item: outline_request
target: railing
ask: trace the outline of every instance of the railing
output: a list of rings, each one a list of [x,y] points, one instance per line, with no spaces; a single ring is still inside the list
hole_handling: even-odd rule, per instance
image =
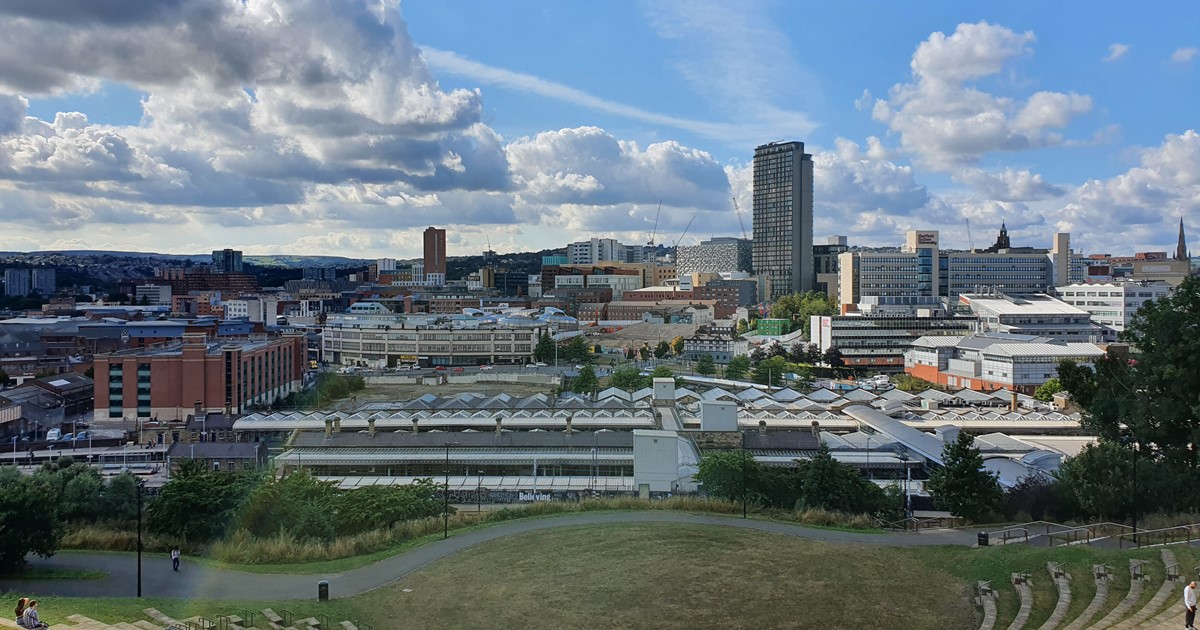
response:
[[[355,627],[359,630],[374,630],[374,626],[368,623],[356,620],[354,623]]]
[[[244,609],[239,612],[239,616],[242,617],[242,621],[241,625],[246,628],[255,628],[255,611]]]
[[[1058,544],[1068,545],[1082,543],[1089,544],[1095,540],[1119,535],[1124,531],[1132,529],[1130,526],[1118,523],[1104,522],[1048,532],[1047,536],[1052,547],[1060,540],[1065,541]]]
[[[991,532],[986,532],[990,544],[991,541],[998,540],[1000,544],[1005,544],[1014,539],[1018,538],[1022,538],[1024,542],[1028,543],[1029,533],[1028,527],[1017,526]]]
[[[315,616],[319,622],[322,629],[323,630],[331,629],[335,627],[331,619],[328,614],[319,613],[315,615]]]
[[[1112,567],[1107,564],[1097,564],[1093,566],[1093,575],[1095,580],[1104,580],[1106,579],[1111,580],[1112,572]]]
[[[895,521],[886,521],[876,517],[876,521],[881,528],[890,530],[919,531],[923,529],[943,529],[953,527],[956,522],[961,519],[957,517],[934,517],[920,518],[912,517]]]
[[[1048,567],[1053,578],[1056,579],[1064,578],[1066,576],[1065,565],[1064,563],[1060,563],[1050,562]]]
[[[1120,534],[1116,536],[1119,548],[1139,548],[1144,546],[1168,545],[1185,543],[1189,544],[1200,539],[1200,524],[1192,524],[1149,530],[1134,531]]]
[[[289,610],[285,609],[280,609],[279,612],[280,615],[283,619],[283,626],[292,626],[295,620],[295,613]]]

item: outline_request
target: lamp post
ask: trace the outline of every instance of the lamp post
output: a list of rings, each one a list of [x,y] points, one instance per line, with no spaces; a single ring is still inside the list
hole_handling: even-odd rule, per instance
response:
[[[17,466],[18,458],[17,448],[18,440],[18,436],[13,436],[12,440],[13,444],[13,464],[15,468]]]
[[[866,458],[866,466],[868,474],[868,479],[873,479],[873,476],[870,465],[871,439],[869,432],[866,436],[867,445]]]
[[[747,518],[747,487],[746,434],[743,429],[741,432],[741,442],[742,468],[741,475],[742,495],[743,519]]]
[[[444,539],[448,538],[449,496],[449,460],[450,446],[457,444],[453,442],[448,442],[444,444],[445,452],[445,457],[444,472],[445,476],[444,491],[444,509],[443,513],[444,521]]]
[[[482,492],[482,478],[484,474],[484,470],[478,470],[477,495],[476,494],[477,502],[477,513],[481,512]]]
[[[137,586],[137,597],[142,598],[142,521],[144,480],[138,480],[137,487]]]

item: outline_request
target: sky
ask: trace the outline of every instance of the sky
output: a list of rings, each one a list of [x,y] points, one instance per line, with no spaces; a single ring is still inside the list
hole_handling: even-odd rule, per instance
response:
[[[749,231],[753,147],[778,140],[802,140],[814,161],[815,241],[840,233],[857,245],[899,245],[908,229],[941,229],[943,247],[988,246],[1004,221],[1017,246],[1049,247],[1052,232],[1069,231],[1076,251],[1115,254],[1174,249],[1179,220],[1200,237],[1200,3],[1162,1],[1130,6],[1110,1],[1050,3],[706,1],[473,0],[6,0],[0,11],[0,251],[103,249],[193,254],[230,246],[250,254],[298,254],[409,258],[420,254],[420,232],[429,226],[445,227],[450,255],[537,250],[595,236],[681,245],[741,233],[735,202]]]

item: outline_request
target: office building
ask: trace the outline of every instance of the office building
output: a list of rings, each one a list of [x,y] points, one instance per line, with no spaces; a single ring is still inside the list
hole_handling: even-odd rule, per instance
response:
[[[135,287],[135,299],[138,304],[157,306],[172,306],[172,294],[170,285],[145,284]]]
[[[4,275],[4,280],[5,296],[12,297],[23,297],[29,295],[33,289],[31,281],[30,269],[6,269]]]
[[[615,239],[607,238],[592,238],[587,241],[571,243],[567,246],[567,264],[589,265],[604,262],[641,263],[644,259],[644,248],[639,245],[624,245]],[[545,259],[554,257],[543,257],[543,265],[547,264]]]
[[[904,248],[897,252],[845,252],[839,255],[839,301],[844,313],[851,310],[867,296],[891,297],[912,296],[957,298],[960,294],[996,291],[1011,295],[1044,293],[1056,285],[1056,279],[1067,278],[1070,282],[1081,281],[1087,272],[1087,259],[1072,253],[1068,246],[1070,236],[1062,232],[1054,236],[1052,249],[1016,248],[988,248],[995,251],[956,252],[940,250],[938,231],[916,230],[907,232]]]
[[[31,270],[31,280],[32,290],[44,297],[47,297],[55,294],[57,290],[56,277],[56,272],[54,268],[35,268]]]
[[[240,250],[224,249],[222,250],[214,250],[212,253],[212,271],[215,273],[243,273],[243,254]]]
[[[440,274],[443,283],[447,272],[446,261],[446,230],[429,227],[423,233],[423,269],[426,277],[431,274]]]
[[[336,269],[331,267],[305,267],[302,272],[302,279],[316,281],[332,281],[336,280]]]
[[[962,337],[922,337],[913,342],[912,347],[905,355],[905,370],[908,374],[936,384],[954,388],[965,388],[984,392],[1004,389],[1025,394],[1032,394],[1049,379],[1056,377],[1059,362],[1069,359],[1081,364],[1089,364],[1104,355],[1105,351],[1094,343],[1064,342],[1036,336],[989,332]]]
[[[1147,302],[1161,299],[1167,296],[1173,287],[1165,282],[1132,282],[1126,282],[1091,284],[1074,284],[1058,287],[1057,292],[1062,301],[1089,314],[1092,322],[1103,327],[1104,341],[1115,341],[1126,329],[1139,309]]]
[[[770,277],[770,293],[765,297],[771,301],[795,292],[805,292],[813,289],[815,278],[813,263],[813,157],[805,152],[802,142],[786,142],[762,145],[756,148],[753,165],[753,246],[752,265],[757,275]]]
[[[811,316],[810,321],[810,342],[824,353],[834,348],[841,354],[846,366],[881,372],[903,372],[905,363],[904,356],[918,338],[926,336],[965,336],[975,331],[978,319],[942,298],[927,297],[923,298],[911,297],[896,298],[868,297],[857,309],[845,315],[825,316]]]
[[[203,410],[239,413],[256,406],[266,406],[302,388],[306,359],[305,337],[303,333],[286,333],[281,337],[263,337],[259,339],[210,339],[203,333],[184,333],[181,342],[152,347],[96,355],[94,367],[95,379],[95,400],[97,415],[115,419],[126,418],[181,420],[198,406]]]
[[[838,296],[838,262],[840,254],[849,250],[847,236],[829,236],[824,244],[813,244],[813,255],[815,275],[815,290],[824,293],[835,300]]]
[[[993,291],[985,294],[964,294],[959,296],[959,303],[967,306],[978,318],[978,331],[1041,337],[1061,342],[1100,342],[1105,337],[1102,328],[1093,322],[1089,313],[1079,308],[1044,294],[1029,294],[1016,296]]]
[[[698,273],[713,273],[752,272],[753,247],[751,240],[731,237],[716,237],[693,246],[681,246],[676,249],[676,266],[678,274],[683,275]]]

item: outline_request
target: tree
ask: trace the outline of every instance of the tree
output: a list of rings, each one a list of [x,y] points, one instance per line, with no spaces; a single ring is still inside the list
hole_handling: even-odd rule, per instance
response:
[[[609,382],[611,386],[629,391],[633,391],[642,388],[644,380],[639,369],[635,366],[629,365],[615,369],[611,374],[609,378]]]
[[[1133,479],[1133,451],[1118,444],[1102,439],[1096,443],[1087,445],[1076,455],[1065,460],[1055,473],[1065,503],[1078,509],[1082,514],[1092,518],[1119,519],[1132,513]]]
[[[27,555],[34,554],[44,557],[52,556],[57,550],[65,529],[59,511],[59,502],[55,499],[55,484],[44,474],[23,475],[14,467],[5,467],[0,470],[0,506],[0,573],[9,573],[23,566]]]
[[[696,372],[703,376],[710,376],[716,373],[716,367],[713,359],[711,355],[706,353],[700,356],[696,366]]]
[[[577,393],[591,393],[598,387],[599,382],[594,369],[591,365],[584,365],[576,378],[571,381],[571,390]]]
[[[744,379],[750,368],[750,360],[744,355],[737,355],[732,358],[725,368],[724,373],[724,378],[731,380],[740,380]]]
[[[787,361],[781,357],[772,357],[759,363],[754,369],[752,379],[753,383],[764,384],[770,386],[782,386],[784,381],[784,374],[790,370]]]
[[[736,326],[736,331],[738,335],[742,335],[749,331],[749,325],[746,319],[738,319]]]
[[[591,355],[589,347],[582,336],[577,336],[571,338],[563,347],[561,351],[562,356],[569,362],[582,363],[590,361]]]
[[[831,347],[823,353],[821,361],[830,368],[840,368],[844,366],[845,362],[840,351],[836,347]]]
[[[147,525],[152,532],[192,542],[208,542],[224,534],[235,521],[238,511],[249,494],[261,481],[258,475],[230,472],[213,472],[206,469],[204,460],[179,460],[178,468],[170,481],[161,488],[159,496],[147,506]]]
[[[644,361],[648,360],[652,353],[648,346],[642,346],[638,352],[641,360]]]
[[[792,321],[792,330],[802,330],[805,337],[810,339],[810,316],[826,316],[835,314],[838,308],[836,301],[823,292],[815,291],[811,291],[804,293],[795,293],[781,297],[771,307],[771,318],[788,319]]]
[[[2,369],[0,369],[0,389],[8,386],[12,383],[12,378]]]
[[[659,359],[666,357],[670,353],[671,349],[670,344],[664,340],[659,341],[659,342],[654,350],[654,356]]]
[[[1141,457],[1151,460],[1161,455],[1166,462],[1196,471],[1200,458],[1200,423],[1196,423],[1196,411],[1200,406],[1200,338],[1196,332],[1200,327],[1200,278],[1193,276],[1187,278],[1166,297],[1142,305],[1120,337],[1139,352],[1131,359],[1112,350],[1089,367],[1066,362],[1060,365],[1058,377],[1062,386],[1083,410],[1083,426],[1116,444],[1126,437],[1139,449]]]
[[[682,336],[678,336],[671,340],[670,345],[672,353],[678,356],[684,354],[685,345],[685,341]]]
[[[538,362],[548,362],[554,359],[556,352],[556,345],[554,341],[551,337],[548,331],[543,331],[533,351],[533,359]]]
[[[956,440],[943,448],[943,466],[932,474],[927,485],[933,495],[936,504],[955,515],[978,522],[997,512],[1003,499],[1003,493],[995,473],[983,469],[983,459],[971,436],[965,432],[960,432]]]
[[[1040,401],[1047,402],[1051,401],[1054,395],[1062,391],[1063,388],[1058,378],[1051,378],[1037,388],[1034,394],[1034,398]]]
[[[890,377],[897,389],[910,393],[919,393],[934,387],[933,383],[908,374],[897,374]]]
[[[826,445],[822,444],[811,460],[801,462],[799,473],[799,489],[800,499],[805,507],[852,513],[873,513],[883,506],[883,491],[879,487],[862,477],[855,467],[836,461]]]
[[[711,451],[704,454],[701,458],[694,478],[710,496],[740,502],[745,491],[749,500],[756,502],[762,502],[760,488],[763,475],[763,466],[744,450],[733,450],[729,451]]]

